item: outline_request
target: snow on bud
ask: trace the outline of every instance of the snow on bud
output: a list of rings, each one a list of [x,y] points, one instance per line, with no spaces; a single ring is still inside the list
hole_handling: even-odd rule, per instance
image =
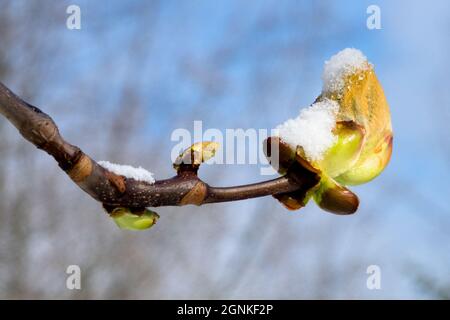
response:
[[[326,62],[323,76],[324,84],[322,93],[311,107],[301,112],[299,117],[287,121],[278,127],[280,133],[279,142],[284,155],[290,153],[285,150],[288,145],[296,154],[296,163],[320,176],[320,181],[305,194],[290,193],[274,196],[289,209],[300,209],[312,197],[322,209],[339,214],[350,214],[355,212],[359,203],[358,197],[343,185],[356,185],[368,182],[380,174],[387,165],[391,157],[393,136],[389,108],[382,88],[375,74],[373,67],[358,49],[345,49]],[[284,173],[289,170],[298,170],[289,162],[280,162],[279,172]]]

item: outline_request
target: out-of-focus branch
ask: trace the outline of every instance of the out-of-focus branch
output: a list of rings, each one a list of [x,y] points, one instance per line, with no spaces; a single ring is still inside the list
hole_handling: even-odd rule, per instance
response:
[[[176,206],[191,204],[200,205],[204,204],[240,200],[297,191],[307,191],[316,181],[315,175],[305,172],[305,176],[284,176],[268,181],[247,185],[232,187],[220,188],[212,187],[198,178],[196,170],[180,170],[177,175],[169,179],[156,181],[154,185],[115,174],[102,167],[79,148],[65,141],[60,134],[57,126],[53,120],[39,109],[22,100],[0,82],[0,113],[8,119],[19,131],[23,137],[38,148],[43,150],[55,158],[59,165],[77,185],[96,200],[102,203],[109,212],[116,207],[126,207],[138,210],[145,207]]]

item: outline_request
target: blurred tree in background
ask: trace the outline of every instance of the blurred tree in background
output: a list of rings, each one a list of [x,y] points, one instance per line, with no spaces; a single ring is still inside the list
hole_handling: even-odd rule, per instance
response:
[[[161,220],[150,232],[135,233],[119,230],[98,205],[82,192],[58,169],[55,162],[23,140],[4,119],[0,120],[0,298],[345,298],[390,298],[435,297],[434,291],[406,271],[413,263],[434,276],[432,282],[442,279],[438,270],[449,270],[449,257],[439,247],[448,241],[449,209],[430,200],[393,171],[409,160],[405,157],[371,185],[362,187],[363,205],[356,217],[346,218],[324,214],[311,205],[298,214],[290,214],[271,198],[201,207],[160,208]],[[301,5],[296,2],[221,2],[217,4],[189,1],[79,2],[82,14],[82,30],[68,30],[65,23],[68,1],[12,1],[0,0],[0,79],[29,102],[41,107],[55,119],[64,135],[97,159],[143,166],[163,178],[174,174],[170,160],[171,147],[170,134],[176,128],[192,129],[193,120],[202,120],[206,128],[269,128],[296,113],[299,107],[311,103],[320,91],[320,72],[324,59],[346,46],[361,46],[370,59],[372,46],[366,40],[364,3],[357,7],[361,13],[342,13],[343,7],[323,0]],[[258,181],[259,166],[222,165],[201,168],[206,181],[220,181],[221,185]],[[380,74],[385,74],[387,95],[393,109],[401,109],[401,99],[389,79],[399,77],[383,59],[383,68],[374,61]],[[366,288],[366,268],[372,264],[381,265],[383,290],[371,291]],[[65,286],[67,265],[80,265],[82,273],[82,290],[68,290]],[[415,210],[432,212],[427,221],[415,216],[401,225],[396,218]],[[448,137],[447,117],[440,129],[441,137]],[[434,86],[435,97],[448,91],[444,86]],[[450,154],[450,140],[443,138],[446,157]],[[418,238],[421,244],[408,248],[409,238]],[[374,38],[373,42],[388,46],[390,39]],[[396,243],[397,226],[405,241]],[[394,131],[401,120],[394,115]],[[448,113],[448,98],[442,110]],[[449,288],[439,289],[439,298]],[[445,230],[434,235],[435,228]]]

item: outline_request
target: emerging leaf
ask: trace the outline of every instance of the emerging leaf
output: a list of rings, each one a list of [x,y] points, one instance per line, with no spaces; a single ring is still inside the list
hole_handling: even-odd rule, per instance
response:
[[[323,159],[318,162],[316,166],[325,172],[331,177],[335,177],[352,168],[358,160],[363,146],[365,136],[365,132],[364,128],[353,121],[342,121],[337,123],[334,132],[337,138],[336,142],[332,147],[328,149]]]

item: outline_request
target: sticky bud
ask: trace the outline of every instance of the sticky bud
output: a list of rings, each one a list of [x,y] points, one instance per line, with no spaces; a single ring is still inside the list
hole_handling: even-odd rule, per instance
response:
[[[333,131],[335,141],[325,152],[321,158],[312,160],[306,156],[304,149],[301,145],[291,149],[290,145],[283,143],[282,138],[269,137],[265,144],[267,157],[274,168],[281,174],[287,174],[292,177],[304,175],[306,170],[317,175],[320,182],[310,187],[308,192],[302,194],[295,192],[280,194],[275,196],[283,205],[292,210],[301,209],[312,196],[316,203],[324,210],[338,214],[352,214],[357,210],[359,203],[358,197],[344,186],[363,184],[370,181],[379,175],[387,166],[392,154],[393,137],[389,107],[382,87],[376,76],[373,65],[364,60],[361,64],[353,65],[359,56],[348,57],[349,50],[345,50],[334,58],[328,69],[338,68],[339,72],[330,74],[333,82],[328,82],[316,102],[326,99],[336,102],[339,106]],[[269,149],[269,142],[275,139],[279,142],[279,168],[273,160],[273,150]],[[297,153],[293,161],[292,155],[293,152]]]
[[[197,171],[199,167],[202,163],[207,161],[215,156],[215,154],[220,147],[219,143],[208,141],[203,142],[199,142],[194,144],[190,147],[185,150],[178,156],[173,165],[174,169],[179,173],[184,170],[193,171]]]

